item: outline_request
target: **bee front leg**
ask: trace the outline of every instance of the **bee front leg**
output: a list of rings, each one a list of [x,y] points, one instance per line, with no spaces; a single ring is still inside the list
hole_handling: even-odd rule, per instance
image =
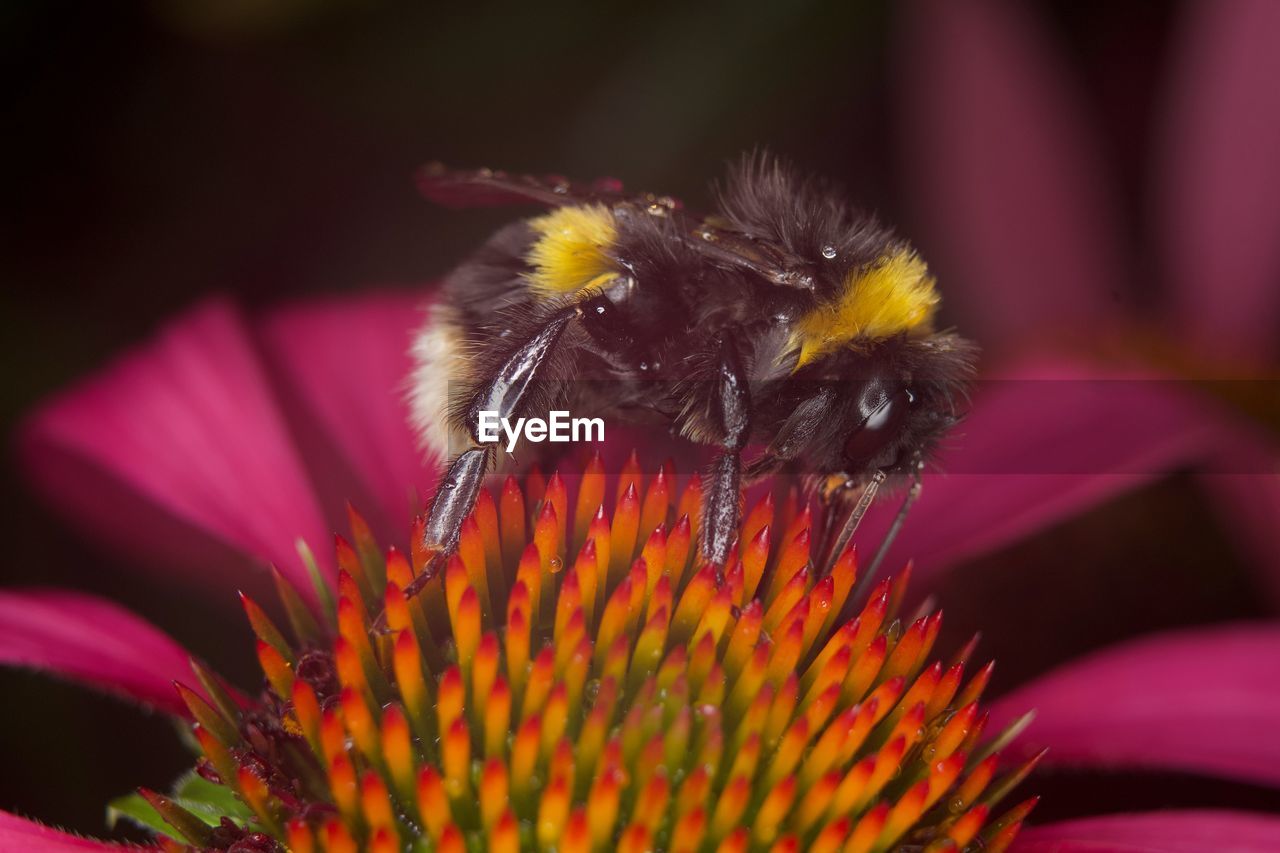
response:
[[[711,397],[707,412],[715,441],[720,450],[704,481],[704,497],[701,545],[703,556],[716,566],[717,580],[722,583],[727,556],[738,535],[742,499],[741,490],[742,467],[741,454],[749,436],[751,423],[751,401],[748,386],[736,348],[728,338],[721,338],[718,344],[716,374],[708,390]]]

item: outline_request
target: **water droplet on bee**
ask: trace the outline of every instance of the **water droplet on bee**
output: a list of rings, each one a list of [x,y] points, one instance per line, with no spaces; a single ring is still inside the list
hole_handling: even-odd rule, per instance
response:
[[[837,251],[835,247],[830,245],[827,245],[822,247],[821,251],[823,256],[828,259],[834,259],[837,255]]]
[[[548,568],[551,574],[559,573],[564,568],[564,560],[557,555],[550,557],[548,564]]]

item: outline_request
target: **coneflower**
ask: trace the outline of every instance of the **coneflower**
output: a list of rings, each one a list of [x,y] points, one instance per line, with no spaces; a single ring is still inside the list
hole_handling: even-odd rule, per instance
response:
[[[239,702],[201,669],[205,696],[180,684],[200,747],[199,774],[232,790],[244,808],[216,822],[154,792],[141,792],[177,840],[203,849],[320,851],[493,850],[847,851],[1005,849],[1036,800],[996,812],[1035,760],[998,775],[998,752],[1013,730],[991,737],[979,702],[992,665],[966,675],[974,643],[943,659],[933,656],[942,613],[900,614],[909,570],[877,584],[864,601],[850,601],[858,565],[851,546],[824,573],[813,510],[792,496],[781,508],[768,495],[747,513],[722,586],[695,556],[701,488],[693,477],[677,498],[671,466],[644,480],[633,457],[614,484],[613,516],[604,511],[608,483],[598,456],[588,465],[573,496],[560,475],[508,478],[496,497],[484,490],[446,567],[411,599],[404,594],[430,555],[381,549],[356,511],[350,513],[352,537],[337,539],[338,596],[319,584],[319,618],[286,580],[278,585],[294,638],[289,639],[254,601],[244,598],[266,684],[255,701]]]
[[[202,774],[184,775],[165,798],[138,795],[113,803],[115,810],[175,839],[155,843],[174,848],[196,836],[208,849],[244,851],[280,850],[292,829],[300,849],[325,850],[330,831],[336,848],[402,842],[406,850],[439,848],[419,804],[416,776],[428,767],[444,784],[444,756],[436,742],[439,689],[452,664],[462,686],[472,797],[456,808],[447,788],[448,822],[436,824],[442,841],[483,849],[488,843],[480,794],[487,764],[474,695],[477,662],[498,642],[494,685],[512,686],[505,629],[521,558],[531,538],[538,547],[537,624],[529,601],[530,676],[541,649],[556,637],[555,605],[590,575],[576,566],[594,521],[595,610],[566,620],[561,635],[598,639],[608,604],[629,575],[637,557],[612,565],[628,538],[627,517],[636,524],[630,551],[642,556],[660,522],[666,535],[663,574],[669,553],[682,546],[682,502],[664,470],[643,489],[632,465],[621,482],[637,485],[619,513],[616,481],[604,491],[597,466],[573,494],[574,517],[569,519],[568,487],[576,477],[552,485],[537,476],[483,498],[468,543],[486,542],[484,588],[468,578],[481,613],[469,676],[464,677],[449,616],[448,570],[412,601],[407,610],[426,669],[420,672],[428,705],[424,733],[414,732],[404,680],[395,671],[396,634],[374,628],[387,609],[381,571],[393,581],[406,575],[404,559],[378,552],[361,524],[341,549],[347,576],[341,594],[362,605],[345,607],[347,629],[365,624],[369,654],[379,668],[351,666],[352,652],[338,643],[340,618],[318,603],[293,545],[301,537],[316,545],[331,528],[324,507],[341,506],[340,495],[358,495],[370,526],[386,541],[410,540],[406,496],[432,493],[439,459],[423,459],[396,394],[409,368],[404,349],[421,322],[418,295],[367,295],[317,303],[312,300],[248,318],[223,302],[207,303],[175,320],[154,338],[34,411],[23,433],[24,461],[48,498],[104,544],[149,558],[128,565],[162,564],[172,576],[228,597],[235,571],[274,561],[292,585],[282,584],[287,609],[298,626],[288,643],[277,629],[262,655],[276,684],[260,697],[244,700],[201,667],[194,678],[188,650],[149,621],[98,595],[53,588],[0,588],[0,665],[30,667],[129,698],[185,720],[192,716],[172,680],[205,697],[190,704],[211,709],[193,742],[202,734],[209,752],[201,763]],[[1053,799],[1056,821],[1023,828],[1009,853],[1093,853],[1118,848],[1162,851],[1280,850],[1280,821],[1272,812],[1191,798],[1181,808],[1135,811],[1164,789],[1154,776],[1139,785],[1109,785],[1100,796],[1096,780],[1116,770],[1182,775],[1229,785],[1280,786],[1280,740],[1274,735],[1280,710],[1280,626],[1274,619],[1173,627],[1150,635],[1121,627],[1116,643],[1050,666],[1043,655],[991,707],[989,735],[965,734],[961,780],[922,813],[895,843],[900,847],[936,849],[972,830],[1005,786],[991,781],[969,806],[965,799],[995,762],[985,751],[999,749],[1001,766],[1014,767],[1051,748],[1041,764],[1071,770],[1057,779]],[[1096,384],[1056,381],[1046,395],[1042,383],[998,383],[980,390],[962,442],[947,454],[945,469],[952,472],[1009,470],[1010,461],[1044,457],[1103,459],[1108,472],[1181,468],[1220,452],[1259,454],[1226,470],[1274,471],[1274,458],[1252,435],[1189,405],[1162,382],[1145,386],[1147,394],[1096,395]],[[974,557],[1098,503],[1133,481],[1133,476],[955,474],[931,479],[887,565],[901,567],[908,553],[920,557],[917,583],[930,585],[961,557]],[[705,676],[686,642],[680,657],[672,626],[701,569],[687,559],[679,576],[670,575],[671,616],[656,685],[667,655],[683,667],[687,689],[694,675],[705,684],[724,678],[725,694],[715,712],[725,746],[699,806],[705,822],[703,849],[715,849],[709,827],[728,785],[721,785],[744,751],[724,733],[746,719],[731,722],[728,653],[735,630],[750,612],[746,569],[760,555],[750,549],[768,518],[768,558],[753,589],[762,621],[780,596],[800,591],[805,601],[824,602],[828,574],[832,602],[846,580],[829,566],[816,506],[809,545],[814,567],[800,582],[774,590],[775,579],[798,572],[785,546],[798,536],[803,508],[776,484],[777,508],[753,507],[740,581],[729,565],[730,607]],[[600,775],[608,744],[627,724],[623,704],[647,695],[621,682],[613,723],[589,776],[576,767],[562,834],[570,846],[588,816],[595,778],[611,779],[618,787],[618,811],[610,837],[619,843],[632,824],[654,810],[637,809],[640,778],[667,780],[668,799],[653,844],[670,844],[692,769],[647,769],[641,752],[623,752],[617,773]],[[791,804],[776,830],[759,818],[756,789],[773,794],[760,769],[751,778],[742,818],[725,837],[731,846],[763,826],[774,842],[815,843],[831,820],[824,816],[809,826],[811,837],[789,822],[809,820],[825,789],[811,781],[827,746],[820,736],[810,738],[791,774]],[[916,620],[900,619],[902,578],[867,595],[850,591],[842,607],[829,606],[807,653],[793,668],[798,707],[819,671],[812,669],[840,628],[884,596],[885,617],[861,655],[847,654],[852,672],[883,633],[886,668]],[[120,853],[112,843],[69,834],[15,813],[23,799],[0,803],[0,849],[27,853]],[[507,772],[507,806],[524,846],[534,846],[547,770],[562,769],[538,754],[529,784],[538,802],[516,801],[512,761],[525,695],[515,696],[500,762],[487,765]],[[1229,476],[1222,479],[1249,496],[1260,579],[1276,550],[1271,515],[1274,476]],[[856,834],[856,825],[883,802],[886,822],[918,784],[910,768],[885,784],[870,809],[852,810],[830,832]],[[570,750],[581,749],[599,697],[594,644],[577,717],[565,716]],[[934,743],[933,725],[950,722],[972,700],[963,678],[945,711],[933,717],[899,765],[924,766],[922,743]],[[816,776],[839,782],[882,751],[891,732],[871,732],[844,764]],[[376,702],[344,714],[338,664],[366,679]],[[303,681],[317,696],[313,718],[321,719],[319,754],[300,725],[293,689]],[[6,764],[16,788],[49,791],[48,773]],[[1025,809],[1015,807],[1003,825],[988,819],[969,843],[1010,832]],[[704,743],[697,738],[705,719],[698,704],[690,705],[690,768]],[[1051,621],[1069,599],[1046,595],[1030,601]],[[548,504],[568,538],[548,539],[552,526],[542,524],[542,542],[534,535]],[[1000,734],[1035,709],[1035,722],[1007,746]],[[849,704],[833,710],[820,728],[836,738]],[[360,786],[370,770],[388,793],[384,810],[371,781],[367,802]],[[982,621],[999,633],[1008,608],[985,608]],[[232,563],[210,559],[212,542],[248,558]],[[640,640],[652,594],[635,624],[626,623],[627,642]],[[6,726],[22,726],[30,709],[10,701]],[[409,730],[408,749],[388,750],[381,741]],[[700,644],[704,614],[717,614],[714,588],[692,636]],[[329,559],[320,561],[324,588],[339,590]],[[577,510],[614,509],[613,517],[578,521]],[[330,787],[332,766],[317,755],[347,756],[337,767],[338,790]],[[787,637],[761,627],[771,656]],[[58,778],[64,786],[75,786],[77,763],[68,763]],[[860,535],[885,527],[874,506]],[[878,671],[860,706],[890,680]],[[291,395],[281,397],[267,376],[283,375]],[[568,690],[577,676],[571,661],[558,681]],[[1057,378],[1079,380],[1085,374],[1066,363]],[[760,682],[771,708],[782,688]],[[137,777],[138,767],[112,767],[115,778]],[[761,728],[758,768],[779,752],[767,754]],[[931,668],[922,665],[896,705]],[[365,756],[380,747],[387,772]],[[416,786],[397,790],[393,769]],[[549,554],[544,573],[542,545],[565,542]],[[301,401],[297,417],[286,424],[282,413]],[[381,834],[369,830],[372,815],[383,821]],[[1067,580],[1045,575],[1045,590]],[[311,457],[303,448],[335,448]],[[662,719],[661,734],[680,729]],[[550,642],[553,669],[557,649],[566,644]],[[212,638],[236,646],[234,636]]]

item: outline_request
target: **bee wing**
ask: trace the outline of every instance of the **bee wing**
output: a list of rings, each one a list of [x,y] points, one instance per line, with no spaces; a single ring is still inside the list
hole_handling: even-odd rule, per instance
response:
[[[425,197],[446,207],[458,208],[526,205],[556,206],[589,203],[614,203],[626,200],[621,182],[613,178],[602,178],[588,184],[573,182],[559,175],[535,176],[487,169],[465,170],[449,169],[439,163],[430,163],[420,169],[416,176],[417,187]]]
[[[533,205],[553,207],[591,203],[613,204],[626,203],[662,212],[681,211],[684,206],[678,199],[648,193],[626,194],[620,180],[606,177],[587,183],[574,182],[560,175],[535,176],[488,169],[456,170],[434,161],[422,167],[416,175],[417,187],[424,197],[445,207],[458,208]],[[778,247],[705,220],[689,235],[691,245],[712,262],[722,266],[748,270],[777,285],[804,290],[813,290],[814,283],[803,262]]]

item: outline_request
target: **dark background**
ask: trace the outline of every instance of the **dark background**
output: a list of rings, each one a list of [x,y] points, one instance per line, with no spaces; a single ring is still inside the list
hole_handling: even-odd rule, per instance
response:
[[[377,286],[413,288],[436,278],[507,215],[500,212],[451,213],[428,206],[415,194],[410,173],[424,160],[591,177],[608,174],[698,203],[729,157],[761,144],[835,180],[911,234],[912,212],[895,147],[892,11],[888,2],[658,4],[421,3],[329,0],[84,3],[32,0],[0,6],[0,34],[5,66],[4,225],[0,228],[1,416],[6,434],[41,397],[91,369],[205,293],[226,291],[251,308],[299,296]],[[1174,477],[962,571],[964,590],[940,590],[952,643],[986,625],[984,649],[1001,659],[997,688],[1089,648],[1151,628],[1263,614],[1249,582],[1188,477]],[[84,690],[6,669],[0,676],[0,808],[101,835],[103,803],[139,784],[163,789],[189,761],[167,722]],[[80,537],[32,497],[6,453],[0,511],[3,534],[2,584],[61,584],[108,594],[145,615],[245,683],[251,683],[252,651],[234,602],[184,594],[181,585],[144,582],[115,556]],[[1068,59],[1098,123],[1135,234],[1141,226],[1141,160],[1177,3],[1064,1],[1039,3],[1037,13]],[[1123,791],[1130,805],[1258,805],[1269,795],[1250,788],[1173,779],[1082,780],[1042,779],[1045,817],[1099,810]],[[1073,578],[1066,590],[1043,583],[1054,575]]]

